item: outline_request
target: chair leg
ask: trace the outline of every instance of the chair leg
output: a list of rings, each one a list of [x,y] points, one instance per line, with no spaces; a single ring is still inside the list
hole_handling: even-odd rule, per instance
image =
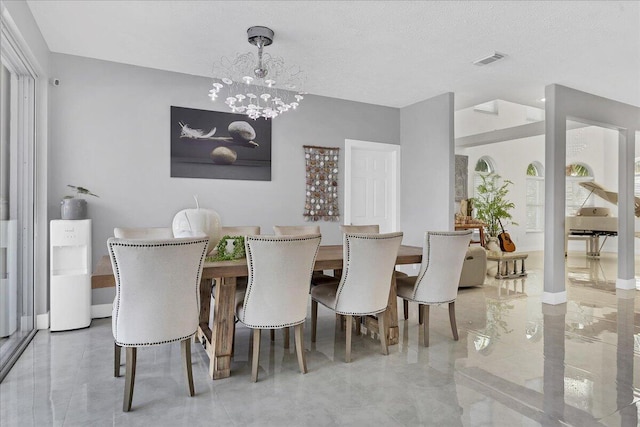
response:
[[[120,376],[121,354],[121,346],[120,346],[114,342],[114,377],[118,377]]]
[[[253,342],[252,347],[253,345],[252,366],[252,371],[251,382],[257,382],[258,376],[259,357],[260,349],[260,337],[261,329],[253,329]]]
[[[388,350],[386,333],[387,329],[387,327],[384,321],[384,312],[380,313],[379,312],[377,316],[378,320],[378,324],[379,334],[382,350],[382,354],[387,355],[389,354]]]
[[[126,363],[125,384],[123,406],[123,412],[127,412],[131,409],[133,393],[134,389],[137,351],[137,347],[126,347]]]
[[[270,339],[272,342],[275,341],[275,331],[276,330],[272,329],[270,331]]]
[[[420,310],[423,315],[424,338],[424,346],[427,347],[429,346],[429,305],[424,304],[420,304],[421,308]]]
[[[408,300],[404,299],[403,300],[404,318],[404,320],[408,320],[409,314],[409,309]]]
[[[236,326],[235,317],[234,319],[233,330],[232,334],[233,339],[231,351],[231,358],[233,358],[235,353],[235,345],[236,341],[235,336],[236,330]]]
[[[285,349],[289,349],[290,347],[290,329],[289,327],[285,327],[284,330],[284,347]]]
[[[187,389],[189,396],[195,396],[192,369],[191,346],[191,341],[188,337],[187,339],[181,341],[181,349],[182,357],[185,373],[187,384]]]
[[[419,304],[419,312],[418,310],[419,318],[419,324],[423,324],[423,312],[422,307],[424,306],[423,304]]]
[[[455,301],[449,303],[449,312],[450,322],[452,330],[454,340],[457,341],[459,340],[455,314]]]
[[[312,299],[311,304],[311,319],[312,323],[311,328],[312,328],[311,335],[311,342],[316,342],[317,320],[318,302]]]
[[[303,329],[304,323],[294,326],[294,334],[296,351],[300,370],[302,374],[307,373],[306,358],[305,360],[304,348]]]
[[[361,321],[361,317],[359,316],[354,316],[354,325],[350,325],[351,327],[355,326],[355,332],[356,336],[359,336],[361,331],[360,325]]]
[[[348,362],[347,363],[351,362],[351,350],[352,332],[352,328],[350,327],[346,327],[346,331],[345,362]],[[352,322],[352,315],[346,315],[346,324],[351,326]]]

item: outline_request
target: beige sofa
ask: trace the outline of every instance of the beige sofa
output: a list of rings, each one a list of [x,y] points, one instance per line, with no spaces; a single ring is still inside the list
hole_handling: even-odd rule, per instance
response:
[[[471,245],[467,251],[465,258],[459,283],[459,287],[465,287],[480,286],[484,285],[487,269],[487,259],[486,250],[482,247],[478,245]]]

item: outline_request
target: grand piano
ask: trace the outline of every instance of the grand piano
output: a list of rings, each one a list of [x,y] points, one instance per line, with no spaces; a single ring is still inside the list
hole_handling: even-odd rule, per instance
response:
[[[566,217],[565,226],[565,255],[567,254],[568,240],[585,240],[587,245],[586,250],[587,257],[599,257],[601,249],[609,236],[617,236],[618,232],[618,218],[611,216],[609,208],[601,207],[581,207],[576,216],[570,216]],[[588,197],[594,194],[611,203],[617,204],[618,196],[616,192],[609,191],[600,185],[594,182],[583,182],[579,185],[591,191]],[[640,216],[640,198],[635,197],[635,216]],[[602,243],[600,243],[600,237],[604,237]]]
[[[599,257],[602,247],[609,236],[617,236],[618,224],[617,218],[610,215],[610,209],[601,207],[582,207],[576,216],[570,216],[566,217],[565,228],[565,254],[566,254],[569,240],[586,240],[586,253],[587,257]],[[604,237],[601,245],[600,241],[600,237]]]

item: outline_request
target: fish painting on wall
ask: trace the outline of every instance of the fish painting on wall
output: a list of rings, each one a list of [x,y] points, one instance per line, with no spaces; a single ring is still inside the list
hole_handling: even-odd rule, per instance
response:
[[[171,177],[248,180],[271,181],[271,120],[253,120],[244,115],[171,106]]]

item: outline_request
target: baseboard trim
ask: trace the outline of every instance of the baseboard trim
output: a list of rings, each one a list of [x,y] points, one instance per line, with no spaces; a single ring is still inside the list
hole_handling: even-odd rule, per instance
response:
[[[616,281],[616,287],[617,289],[634,290],[636,289],[636,280],[635,278],[629,279],[623,279],[617,278]]]
[[[566,291],[561,291],[563,292],[558,292],[554,293],[550,292],[543,292],[541,300],[544,304],[556,305],[566,303],[567,301],[567,296]]]
[[[104,318],[111,317],[112,315],[112,311],[113,305],[110,303],[106,304],[91,305],[91,315],[92,319],[99,318]]]
[[[36,318],[36,328],[39,330],[44,330],[49,329],[49,312],[47,311],[46,313],[37,315]]]

